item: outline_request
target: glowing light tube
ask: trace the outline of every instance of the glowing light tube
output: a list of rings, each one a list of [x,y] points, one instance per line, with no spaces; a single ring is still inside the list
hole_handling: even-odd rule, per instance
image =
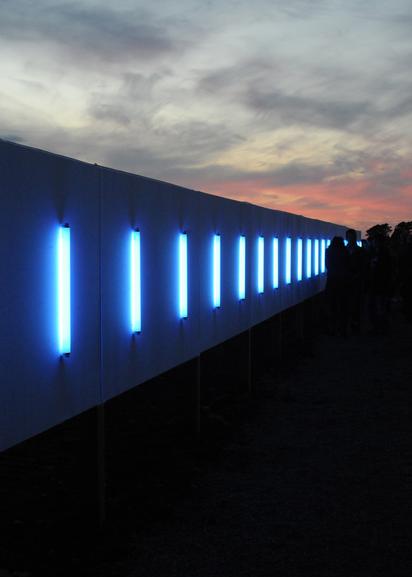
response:
[[[71,278],[70,249],[70,229],[68,225],[60,227],[58,233],[58,345],[60,355],[69,355],[71,351]]]
[[[328,248],[330,246],[331,242],[330,238],[329,240],[328,238],[326,242],[326,247]]]
[[[213,304],[214,308],[220,307],[221,301],[221,238],[219,234],[215,234],[213,238]]]
[[[278,238],[274,236],[273,241],[273,272],[272,283],[273,289],[275,289],[279,288],[279,245]]]
[[[180,233],[179,238],[179,314],[181,319],[188,318],[188,269],[187,246],[187,233]]]
[[[302,279],[303,254],[303,243],[301,238],[298,238],[297,241],[296,249],[297,253],[296,270],[297,281],[301,281]]]
[[[319,241],[320,240],[316,239],[314,241],[314,274],[315,276],[319,274]]]
[[[246,284],[246,241],[245,236],[239,236],[239,251],[238,274],[238,296],[239,300],[245,300]]]
[[[321,253],[320,270],[322,274],[325,273],[326,269],[326,261],[325,259],[326,243],[325,239],[322,239],[321,242]]]
[[[258,289],[258,293],[264,293],[264,237],[260,236],[258,239],[258,283],[257,281]]]
[[[130,267],[131,279],[131,328],[133,333],[141,333],[141,256],[140,235],[140,231],[134,229],[131,234],[131,249],[130,253],[131,257]]]
[[[292,238],[288,237],[285,240],[285,283],[287,284],[291,284],[291,239]]]
[[[312,274],[312,239],[308,238],[306,240],[306,278],[311,278]]]
[[[361,249],[362,247],[362,240],[357,240],[357,244]]]

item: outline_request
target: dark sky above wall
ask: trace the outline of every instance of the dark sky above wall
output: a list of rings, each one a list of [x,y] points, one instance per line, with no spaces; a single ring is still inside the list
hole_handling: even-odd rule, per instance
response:
[[[111,6],[105,1],[1,0],[0,5],[0,63],[3,77],[0,87],[0,137],[217,194],[307,216],[353,225],[364,230],[377,222],[395,223],[412,219],[412,73],[412,3],[408,0],[283,0],[163,1],[120,0]]]

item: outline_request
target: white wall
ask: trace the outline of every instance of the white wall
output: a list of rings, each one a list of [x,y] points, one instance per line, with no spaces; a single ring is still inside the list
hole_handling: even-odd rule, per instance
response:
[[[130,174],[103,168],[0,140],[0,451],[149,379],[322,290],[326,275],[296,282],[292,260],[292,285],[284,285],[284,237],[291,236],[294,242],[297,237],[327,238],[344,234],[345,228],[336,225],[233,201]],[[67,222],[71,230],[72,350],[69,358],[60,357],[57,349],[56,246],[58,226]],[[130,328],[130,236],[133,228],[139,228],[141,236],[142,280],[142,333],[132,336]],[[182,230],[188,233],[189,315],[184,321],[178,318],[178,235]],[[212,237],[216,232],[222,236],[221,307],[214,311],[211,297]],[[237,295],[238,236],[246,235],[247,259],[246,300],[239,302]],[[259,295],[256,289],[257,239],[259,235],[265,236],[265,292]],[[280,287],[275,291],[271,288],[272,238],[279,236],[280,261],[279,268]]]

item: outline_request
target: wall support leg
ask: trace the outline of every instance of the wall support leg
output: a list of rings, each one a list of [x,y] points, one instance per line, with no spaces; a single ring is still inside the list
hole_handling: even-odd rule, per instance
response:
[[[106,520],[106,478],[105,455],[105,408],[103,403],[97,406],[97,478],[98,488],[97,486],[98,494],[98,514],[99,526],[102,527]]]
[[[247,372],[248,378],[247,386],[248,393],[251,394],[254,388],[253,375],[253,347],[252,330],[251,326],[248,330],[248,356],[247,354],[248,362]]]
[[[199,435],[201,431],[201,355],[198,355],[195,362],[196,362],[195,390],[194,393],[194,412],[195,410],[194,418],[195,434]]]

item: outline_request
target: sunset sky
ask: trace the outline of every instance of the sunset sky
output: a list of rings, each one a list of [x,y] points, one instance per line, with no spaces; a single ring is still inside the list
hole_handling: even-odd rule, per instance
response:
[[[408,0],[212,0],[146,1],[134,0],[102,1],[0,0],[0,138],[22,143],[231,198],[364,229],[376,223],[412,220],[412,2]]]

